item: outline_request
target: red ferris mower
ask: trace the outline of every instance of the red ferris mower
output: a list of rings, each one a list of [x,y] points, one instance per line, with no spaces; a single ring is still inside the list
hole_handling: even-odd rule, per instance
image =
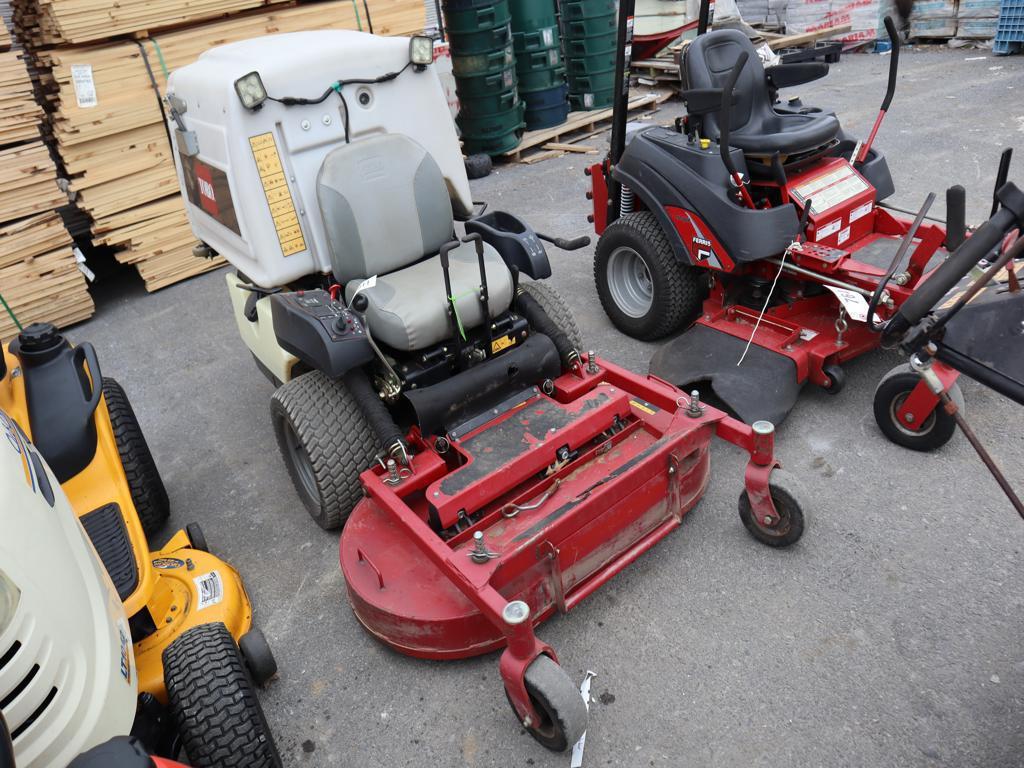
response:
[[[552,273],[542,239],[564,249],[586,245],[541,235],[509,212],[481,212],[471,199],[459,145],[432,59],[430,40],[376,37],[351,31],[268,36],[209,51],[172,75],[169,97],[189,218],[206,251],[222,252],[240,271],[226,276],[240,332],[259,364],[279,386],[270,403],[275,432],[298,494],[319,526],[341,528],[340,559],[355,616],[373,636],[404,654],[431,659],[463,658],[501,649],[500,674],[517,719],[541,744],[559,751],[577,742],[588,713],[578,689],[533,629],[554,613],[568,611],[676,528],[702,497],[709,478],[709,445],[715,435],[750,453],[738,510],[752,536],[774,547],[794,543],[805,528],[799,491],[774,457],[772,424],[746,425],[655,378],[637,375],[585,353],[569,308],[544,281]]]
[[[914,219],[902,218],[882,202],[895,191],[886,160],[872,144],[895,92],[900,43],[891,19],[885,21],[892,45],[887,92],[872,131],[864,143],[847,136],[833,113],[778,100],[778,88],[810,82],[827,74],[828,64],[811,62],[764,67],[750,41],[737,30],[707,31],[711,9],[704,0],[698,36],[687,46],[681,66],[687,115],[669,127],[627,128],[628,56],[633,0],[620,4],[619,79],[609,158],[587,170],[592,179],[593,223],[600,238],[595,255],[595,278],[602,305],[616,327],[634,337],[651,341],[691,327],[654,353],[649,371],[686,389],[698,383],[710,385],[711,394],[748,423],[758,419],[782,422],[808,380],[834,394],[844,386],[844,363],[878,347],[882,338],[869,321],[868,304],[874,295],[878,319],[887,320],[965,237],[963,188],[947,190],[948,226],[925,219],[932,197]],[[936,429],[935,404],[923,384],[913,398],[917,411],[901,410],[897,441],[921,449],[935,448],[950,438],[952,429]],[[1009,152],[1003,158],[997,189],[1005,182]]]

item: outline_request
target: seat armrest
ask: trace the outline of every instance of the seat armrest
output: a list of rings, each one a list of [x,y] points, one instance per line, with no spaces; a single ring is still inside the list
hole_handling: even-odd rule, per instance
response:
[[[799,63],[782,64],[766,69],[766,79],[770,86],[777,89],[805,84],[824,77],[829,72],[829,64],[822,62],[797,62]]]
[[[537,235],[531,227],[518,217],[503,211],[493,211],[467,221],[465,227],[467,234],[479,233],[484,241],[495,249],[510,269],[514,266],[522,273],[535,280],[544,279],[551,276],[551,268],[546,251]]]
[[[680,94],[686,106],[688,113],[692,115],[703,115],[717,112],[721,109],[723,90],[719,88],[685,89]],[[735,93],[733,102],[735,105]]]

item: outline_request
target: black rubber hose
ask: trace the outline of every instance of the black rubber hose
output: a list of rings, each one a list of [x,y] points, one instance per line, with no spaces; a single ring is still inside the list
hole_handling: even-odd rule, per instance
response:
[[[540,333],[549,337],[556,347],[563,366],[563,370],[568,371],[580,363],[580,352],[574,348],[568,337],[564,332],[548,315],[532,295],[525,291],[521,291],[516,298],[516,306],[518,310],[526,319],[531,327]]]
[[[921,320],[948,291],[999,243],[1009,230],[1018,225],[1019,215],[1004,205],[998,212],[962,243],[904,303],[893,317],[885,331],[886,335],[901,334]]]
[[[390,413],[371,384],[365,372],[359,368],[355,368],[346,373],[343,378],[344,383],[361,408],[364,416],[380,442],[385,452],[389,452],[397,442],[405,447],[404,434],[393,419]]]

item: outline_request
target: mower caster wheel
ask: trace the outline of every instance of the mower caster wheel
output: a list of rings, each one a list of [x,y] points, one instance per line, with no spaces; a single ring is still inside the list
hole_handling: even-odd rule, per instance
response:
[[[874,395],[873,408],[875,419],[880,429],[890,441],[905,448],[922,452],[934,451],[949,442],[956,430],[956,420],[945,411],[939,402],[917,431],[900,422],[898,413],[904,402],[920,381],[920,377],[907,363],[893,369],[879,382]],[[965,407],[964,398],[958,384],[954,383],[948,390],[948,395],[962,413]]]
[[[191,544],[191,548],[203,552],[210,552],[208,544],[204,534],[199,524],[195,522],[187,524],[185,528],[186,534]]]
[[[821,388],[829,394],[835,395],[842,391],[846,383],[846,372],[838,365],[824,365],[822,371],[829,380],[829,384]]]
[[[278,667],[270,647],[262,631],[257,628],[252,628],[239,639],[239,648],[253,682],[258,686],[262,687],[277,673]]]
[[[530,665],[525,672],[525,687],[535,709],[543,720],[537,724],[523,725],[528,733],[543,746],[553,751],[560,752],[567,750],[577,742],[586,730],[588,718],[588,709],[577,687],[568,675],[556,662],[546,655],[540,655]],[[506,695],[512,703],[506,689]]]
[[[282,763],[241,654],[232,636],[223,623],[217,622],[192,627],[175,639],[163,652],[162,657],[169,707],[190,764],[198,768],[281,768]]]
[[[750,534],[761,543],[778,548],[788,547],[800,539],[804,531],[805,524],[800,499],[806,497],[801,484],[796,477],[783,470],[777,469],[770,474],[769,483],[771,497],[779,517],[775,525],[769,527],[761,525],[753,514],[746,489],[741,494],[739,500],[739,512],[741,520]]]

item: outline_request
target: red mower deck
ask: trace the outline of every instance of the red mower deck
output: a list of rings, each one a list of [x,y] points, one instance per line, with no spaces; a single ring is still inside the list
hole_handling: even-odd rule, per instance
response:
[[[524,670],[540,653],[555,654],[534,636],[533,628],[557,611],[567,612],[673,530],[702,497],[709,477],[709,444],[715,434],[751,452],[745,485],[759,523],[769,530],[778,517],[767,485],[774,467],[772,426],[766,422],[751,428],[706,405],[693,406],[677,389],[652,377],[643,378],[600,360],[595,367],[558,377],[549,396],[535,388],[484,415],[490,419],[455,430],[444,454],[412,433],[412,471],[396,480],[378,466],[360,477],[368,496],[354,509],[341,536],[340,559],[354,613],[371,634],[403,654],[430,659],[464,658],[509,646],[500,663],[506,687],[520,716],[533,712],[522,683]]]

